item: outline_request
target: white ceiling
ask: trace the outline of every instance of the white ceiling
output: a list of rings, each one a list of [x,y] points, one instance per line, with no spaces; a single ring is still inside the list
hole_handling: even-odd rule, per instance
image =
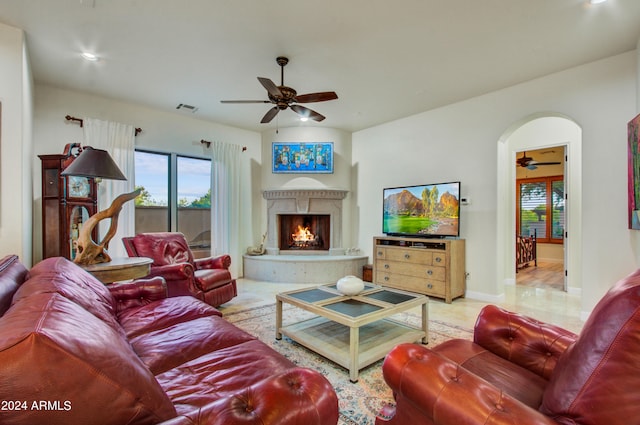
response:
[[[581,0],[272,0],[0,0],[0,22],[24,29],[36,82],[79,90],[256,131],[278,126],[327,126],[352,132],[530,80],[544,75],[635,49],[640,36],[640,0],[611,0],[595,7]],[[285,83],[299,92],[336,91],[339,100],[305,105],[328,117],[321,123],[298,123],[294,111],[283,111],[269,124],[258,124],[270,104],[220,104],[223,99],[266,99],[266,92],[255,77],[267,77],[280,85],[280,70],[274,59],[283,54],[291,59],[285,70]],[[79,55],[85,49],[102,57],[95,63],[83,61]],[[198,107],[195,113],[174,109],[180,102]]]

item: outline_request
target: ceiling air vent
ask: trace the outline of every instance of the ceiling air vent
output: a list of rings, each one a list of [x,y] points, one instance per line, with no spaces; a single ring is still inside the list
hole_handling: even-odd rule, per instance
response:
[[[176,109],[181,110],[183,109],[190,112],[195,113],[198,109],[197,107],[190,105],[182,103],[180,103],[176,108]]]

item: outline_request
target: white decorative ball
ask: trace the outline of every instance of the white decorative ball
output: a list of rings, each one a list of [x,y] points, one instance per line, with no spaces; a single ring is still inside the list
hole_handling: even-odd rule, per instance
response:
[[[357,295],[359,293],[364,289],[364,284],[363,280],[355,276],[350,275],[342,278],[338,280],[336,286],[338,291],[344,295],[349,296]]]

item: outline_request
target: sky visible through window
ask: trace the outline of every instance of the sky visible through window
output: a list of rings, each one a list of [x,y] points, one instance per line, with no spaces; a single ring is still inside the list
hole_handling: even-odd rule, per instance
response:
[[[169,189],[169,155],[135,151],[135,185],[144,187],[156,205],[167,205]],[[206,195],[210,188],[210,172],[211,162],[207,160],[178,156],[178,189],[177,200],[184,199],[189,203]]]

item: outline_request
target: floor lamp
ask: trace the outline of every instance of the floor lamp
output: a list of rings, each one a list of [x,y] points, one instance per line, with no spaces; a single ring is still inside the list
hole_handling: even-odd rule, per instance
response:
[[[106,251],[110,240],[116,235],[118,217],[124,203],[137,197],[141,193],[141,188],[132,192],[119,195],[112,203],[110,207],[95,214],[86,221],[80,230],[76,244],[77,252],[74,262],[80,265],[87,265],[110,262],[111,258]],[[63,176],[80,176],[99,179],[127,180],[107,151],[86,146],[81,151],[77,158],[60,174]],[[99,243],[94,242],[91,235],[94,228],[98,225],[100,221],[107,218],[111,219],[108,232]]]

